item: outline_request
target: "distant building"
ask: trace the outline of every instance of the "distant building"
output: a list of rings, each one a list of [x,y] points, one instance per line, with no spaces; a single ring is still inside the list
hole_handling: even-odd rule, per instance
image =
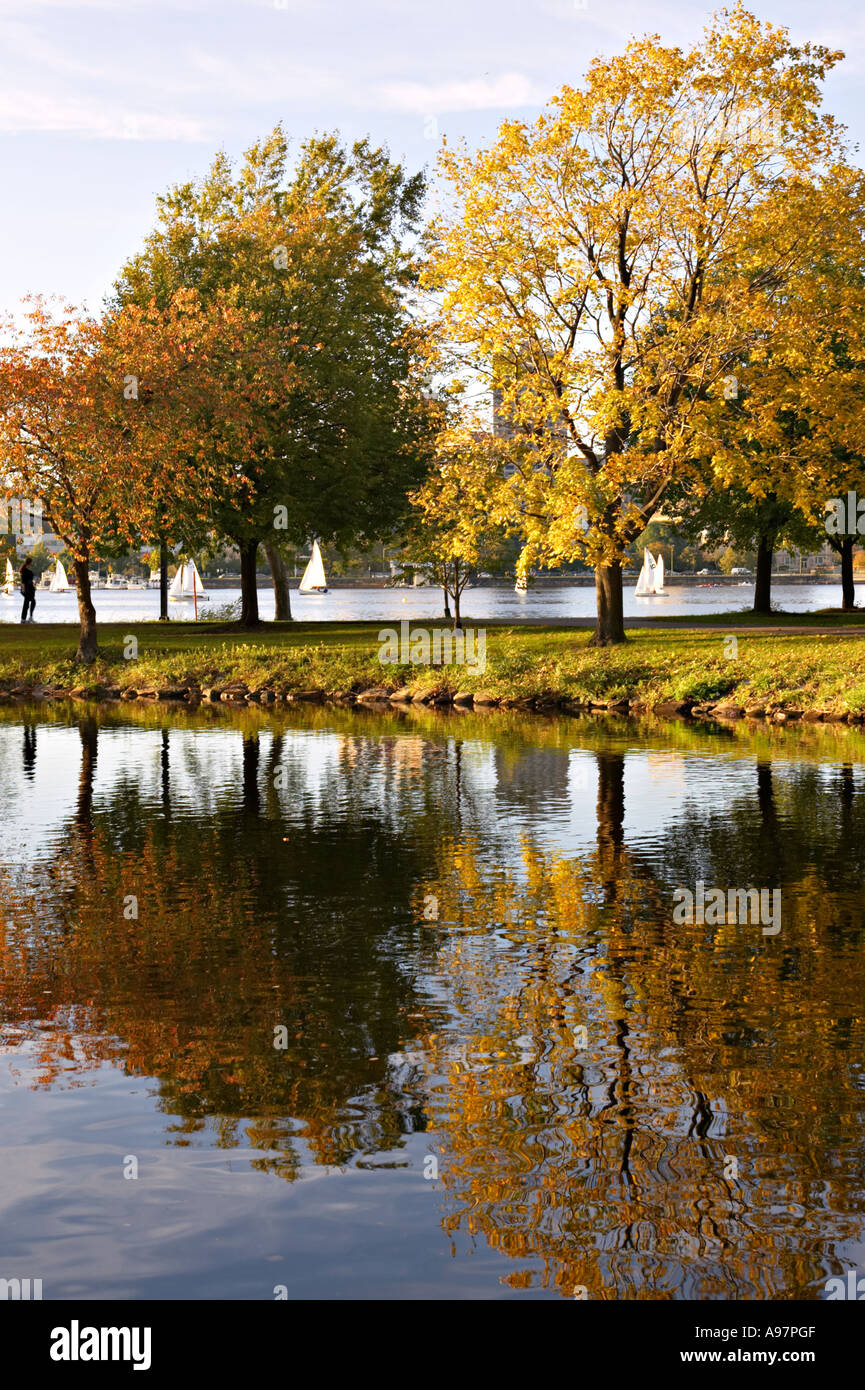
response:
[[[41,544],[51,554],[57,555],[63,552],[66,548],[65,542],[51,532],[44,532],[40,534],[22,535],[16,535],[15,540],[17,549],[24,554],[29,554],[35,546]]]

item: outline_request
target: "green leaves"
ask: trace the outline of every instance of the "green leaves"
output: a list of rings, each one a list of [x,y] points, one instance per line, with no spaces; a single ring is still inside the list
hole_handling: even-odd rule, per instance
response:
[[[116,289],[121,302],[161,302],[179,286],[193,287],[206,305],[223,299],[248,319],[251,339],[259,338],[263,356],[258,377],[243,384],[257,402],[261,429],[260,444],[243,465],[249,484],[240,507],[215,496],[211,512],[212,526],[236,540],[261,538],[269,532],[275,502],[289,515],[285,538],[301,544],[311,535],[347,544],[361,535],[382,535],[393,527],[405,507],[405,491],[422,476],[421,425],[412,389],[414,351],[403,294],[415,274],[404,236],[417,226],[424,183],[363,140],[347,149],[333,133],[303,142],[291,169],[286,133],[278,128],[250,149],[236,173],[222,154],[202,181],[177,188],[159,202],[160,220],[143,253],[128,264]]]

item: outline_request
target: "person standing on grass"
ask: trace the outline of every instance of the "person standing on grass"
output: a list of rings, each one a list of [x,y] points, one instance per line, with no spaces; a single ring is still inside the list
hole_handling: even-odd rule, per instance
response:
[[[33,615],[36,601],[35,580],[34,573],[31,567],[29,558],[25,559],[20,571],[21,587],[21,593],[24,599],[22,610],[21,623],[33,622]]]

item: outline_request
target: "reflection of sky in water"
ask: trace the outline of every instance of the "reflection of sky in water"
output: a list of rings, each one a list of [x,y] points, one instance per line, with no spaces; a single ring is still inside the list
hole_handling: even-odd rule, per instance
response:
[[[511,850],[515,857],[526,834],[541,847],[563,853],[581,851],[594,842],[597,832],[597,754],[584,748],[500,750],[493,737],[488,741],[472,737],[459,741],[462,822],[464,830],[492,830],[498,852]],[[440,756],[439,768],[445,777],[455,773],[455,740],[447,735],[430,740],[414,730],[386,737],[384,757],[376,758],[380,740],[366,736],[359,725],[357,734],[285,729],[280,760],[288,785],[271,791],[287,820],[298,814],[318,825],[344,813],[342,779],[344,762],[364,758],[363,809],[399,830],[403,812],[391,801],[393,764],[415,776],[408,797],[416,806],[424,795],[420,770],[432,743]],[[754,758],[713,746],[699,751],[632,746],[626,751],[624,838],[647,851],[675,823],[688,803],[697,802],[704,813],[723,810],[733,799],[753,794]],[[0,728],[0,785],[4,790],[2,860],[24,864],[48,851],[75,812],[82,744],[76,728],[37,726],[34,778],[21,777],[22,730],[3,724]],[[173,814],[208,818],[219,805],[235,803],[242,791],[242,739],[236,731],[170,729],[170,797]],[[162,805],[162,744],[159,730],[101,727],[93,795],[94,812],[107,807],[123,784],[134,787],[145,808]],[[273,733],[262,732],[260,786],[266,787]],[[772,756],[776,780],[797,766],[796,759]],[[818,765],[817,777],[827,785],[837,773],[837,763]]]

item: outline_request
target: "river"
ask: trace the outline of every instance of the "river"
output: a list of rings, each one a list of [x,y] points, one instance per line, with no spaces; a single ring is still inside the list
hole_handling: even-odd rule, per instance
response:
[[[323,595],[302,596],[293,588],[291,595],[293,617],[313,621],[392,621],[396,618],[438,619],[443,612],[441,591],[431,587],[413,588],[334,589]],[[462,614],[472,620],[563,620],[595,616],[595,591],[593,586],[540,587],[520,596],[511,588],[479,587],[465,591]],[[625,617],[672,617],[751,609],[753,600],[753,580],[734,585],[705,582],[671,587],[665,595],[636,599],[630,583],[624,592]],[[159,599],[157,591],[98,590],[92,594],[99,621],[145,621],[158,619]],[[840,583],[786,584],[776,580],[773,586],[773,606],[782,611],[802,612],[841,607]],[[75,593],[60,594],[38,591],[35,622],[77,622]],[[208,603],[200,606],[200,614],[240,601],[240,589],[212,589]],[[0,596],[0,622],[18,622],[22,600],[15,596]],[[273,619],[274,605],[272,587],[258,591],[261,618]],[[193,616],[192,603],[170,604],[171,615],[188,620]],[[856,585],[856,604],[865,605],[865,584]]]
[[[0,796],[4,807],[0,883],[0,1276],[42,1278],[45,1298],[507,1298],[818,1298],[838,1268],[865,1263],[865,1014],[865,735],[855,728],[692,728],[683,724],[419,712],[102,709],[84,716],[59,707],[0,709]],[[696,887],[763,890],[778,915],[711,924],[676,907]]]

